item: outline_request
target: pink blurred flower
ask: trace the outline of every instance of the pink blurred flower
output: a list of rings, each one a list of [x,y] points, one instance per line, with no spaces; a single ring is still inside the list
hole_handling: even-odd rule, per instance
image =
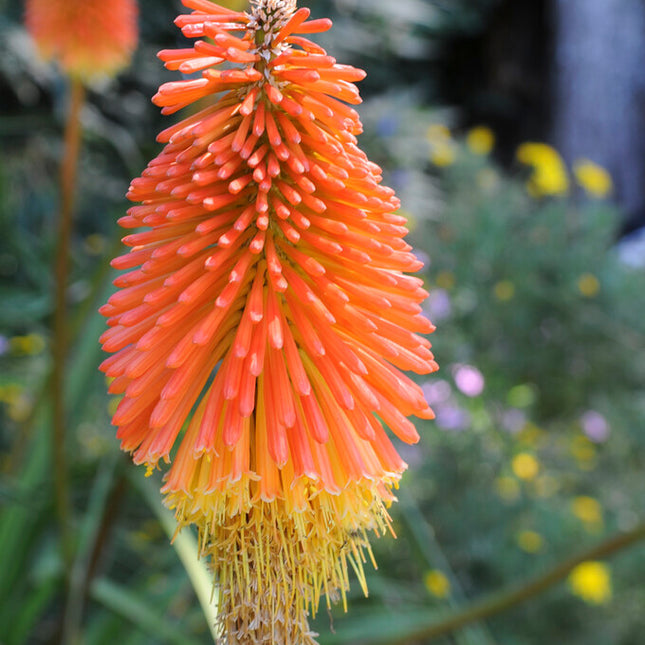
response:
[[[581,416],[580,421],[584,433],[592,442],[599,443],[605,442],[609,438],[610,430],[609,424],[603,415],[598,412],[590,409]]]
[[[482,393],[485,385],[485,380],[483,375],[476,367],[468,365],[458,365],[453,368],[453,375],[457,388],[464,394],[469,397],[477,397]]]

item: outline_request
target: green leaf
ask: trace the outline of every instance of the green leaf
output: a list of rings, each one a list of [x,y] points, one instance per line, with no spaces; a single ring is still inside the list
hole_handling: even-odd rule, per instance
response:
[[[51,306],[51,302],[48,295],[35,292],[29,292],[20,289],[4,288],[0,288],[0,301],[3,305],[0,309],[0,327],[7,328],[13,328],[23,325],[33,325],[34,321],[42,319],[50,312]]]
[[[97,580],[92,584],[90,594],[92,598],[120,616],[126,619],[151,636],[155,637],[162,643],[175,643],[179,645],[199,645],[199,642],[189,637],[155,609],[149,606],[140,596],[129,589],[104,578]]]
[[[49,458],[48,415],[42,409],[36,421],[36,430],[29,455],[20,472],[20,476],[15,486],[14,497],[11,503],[5,506],[0,517],[0,585],[0,597],[7,598],[15,584],[17,577],[22,576],[27,568],[27,560],[38,526],[45,518],[45,511],[40,494],[47,478],[51,474],[48,465]],[[0,616],[0,627],[4,618],[12,619],[12,616],[4,617],[3,612]]]
[[[53,577],[39,584],[21,596],[19,611],[12,613],[11,621],[7,621],[6,628],[10,631],[6,632],[6,645],[17,645],[29,642],[29,635],[39,617],[47,607],[60,587],[60,581],[58,577]]]

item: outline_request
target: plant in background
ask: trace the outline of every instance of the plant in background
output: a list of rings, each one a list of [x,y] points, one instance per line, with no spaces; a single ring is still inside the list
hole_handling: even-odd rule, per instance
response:
[[[100,76],[112,76],[128,66],[138,40],[137,19],[137,5],[135,0],[112,0],[108,3],[92,0],[73,2],[66,0],[26,0],[26,26],[43,58],[55,61],[68,76],[85,82]]]
[[[70,247],[78,160],[81,141],[81,113],[85,96],[85,84],[98,76],[112,76],[128,65],[137,43],[137,0],[112,0],[109,4],[96,0],[73,2],[66,0],[27,0],[25,21],[27,28],[43,57],[57,62],[70,81],[70,96],[65,129],[65,150],[61,165],[60,184],[61,193],[57,235],[57,251],[55,265],[55,303],[53,328],[53,372],[52,379],[54,472],[57,510],[61,529],[61,543],[65,563],[68,568],[73,556],[73,548],[69,522],[69,507],[65,445],[64,373],[68,341],[67,296]]]
[[[622,388],[636,392],[642,379],[642,369],[628,359],[639,344],[644,325],[634,314],[643,301],[639,291],[643,275],[621,263],[613,248],[619,213],[603,198],[612,187],[607,171],[589,162],[575,164],[571,173],[556,150],[544,143],[526,143],[518,146],[517,159],[530,166],[528,182],[523,172],[508,176],[490,159],[473,149],[473,130],[462,140],[443,132],[441,140],[449,140],[454,150],[454,163],[433,169],[440,177],[444,205],[440,216],[434,215],[422,224],[426,242],[424,249],[432,259],[435,290],[427,308],[433,319],[448,311],[451,324],[441,338],[443,353],[449,364],[474,363],[486,377],[487,399],[502,402],[512,410],[531,411],[537,424],[565,418],[573,422],[602,401],[608,406]],[[510,394],[525,385],[532,394],[528,404],[519,405]],[[591,199],[569,193],[571,175]],[[627,367],[617,372],[608,364],[620,354]],[[433,160],[437,136],[429,137],[427,156]],[[438,123],[428,128],[427,121],[416,125],[434,133],[444,131]],[[437,296],[445,292],[446,302]],[[468,264],[458,258],[469,258]]]
[[[421,279],[407,275],[423,267],[403,238],[408,233],[394,191],[381,184],[381,170],[357,146],[356,136],[363,130],[357,113],[348,105],[361,102],[354,84],[365,72],[340,64],[304,35],[328,30],[329,20],[308,20],[310,12],[290,0],[255,0],[249,13],[234,12],[205,0],[182,0],[193,12],[175,20],[186,37],[198,39],[192,48],[162,51],[159,55],[169,69],[198,76],[162,85],[153,100],[167,115],[212,96],[212,104],[159,134],[165,148],[132,183],[129,198],[137,203],[119,223],[125,228],[150,228],[123,238],[131,252],[113,261],[115,268],[131,270],[115,280],[119,290],[102,309],[110,328],[102,337],[104,349],[114,354],[101,367],[112,380],[110,391],[123,397],[113,418],[123,447],[152,473],[160,461],[173,462],[162,489],[181,526],[196,524],[203,555],[209,556],[219,584],[219,621],[225,643],[313,643],[306,613],[316,613],[323,592],[329,602],[347,593],[349,563],[367,594],[363,565],[371,553],[367,535],[391,530],[387,508],[406,465],[393,447],[381,423],[408,444],[419,438],[408,416],[433,417],[419,386],[402,373],[406,369],[423,375],[437,369],[427,340],[418,334],[434,330],[420,309],[426,296]]]

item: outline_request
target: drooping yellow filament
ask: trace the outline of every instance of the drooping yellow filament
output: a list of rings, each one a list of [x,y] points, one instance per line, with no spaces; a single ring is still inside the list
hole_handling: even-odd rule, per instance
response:
[[[350,568],[354,571],[363,591],[367,595],[364,565],[369,560],[375,565],[367,535],[368,530],[380,535],[391,529],[389,516],[384,506],[393,498],[388,488],[368,481],[353,483],[336,496],[317,489],[316,483],[303,477],[284,487],[289,498],[251,503],[255,481],[245,476],[222,492],[188,495],[181,491],[168,491],[166,503],[175,510],[179,526],[197,524],[202,553],[216,572],[219,589],[219,618],[224,645],[267,643],[286,645],[314,645],[314,634],[309,630],[308,615],[315,616],[320,606],[321,594],[325,594],[327,606],[341,597],[345,608]]]

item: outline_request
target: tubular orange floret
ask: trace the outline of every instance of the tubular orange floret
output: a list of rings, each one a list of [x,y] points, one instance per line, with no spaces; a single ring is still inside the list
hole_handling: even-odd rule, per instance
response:
[[[407,232],[394,191],[382,185],[381,171],[355,144],[363,126],[350,104],[361,101],[354,83],[364,77],[364,72],[338,63],[321,48],[300,35],[328,30],[330,21],[313,19],[292,0],[253,0],[250,13],[235,12],[205,0],[182,0],[191,11],[175,21],[186,37],[198,39],[193,48],[160,51],[166,67],[199,76],[162,85],[153,100],[169,114],[212,94],[214,104],[168,128],[157,137],[166,147],[131,186],[127,197],[138,203],[120,223],[125,228],[149,227],[123,239],[131,251],[113,262],[114,267],[130,271],[116,280],[119,290],[101,310],[111,326],[102,338],[105,350],[114,353],[101,368],[115,379],[110,390],[124,395],[114,418],[123,447],[151,469],[180,445],[162,489],[181,526],[195,523],[220,585],[223,643],[313,643],[306,616],[317,611],[322,593],[330,602],[348,591],[348,562],[365,588],[363,563],[370,554],[366,533],[390,530],[386,509],[405,467],[383,426],[408,444],[419,437],[408,417],[432,418],[422,392],[401,370],[427,373],[437,369],[424,334],[435,329],[421,314],[422,280],[407,275],[421,266],[403,239]],[[226,61],[226,70],[213,68]]]

